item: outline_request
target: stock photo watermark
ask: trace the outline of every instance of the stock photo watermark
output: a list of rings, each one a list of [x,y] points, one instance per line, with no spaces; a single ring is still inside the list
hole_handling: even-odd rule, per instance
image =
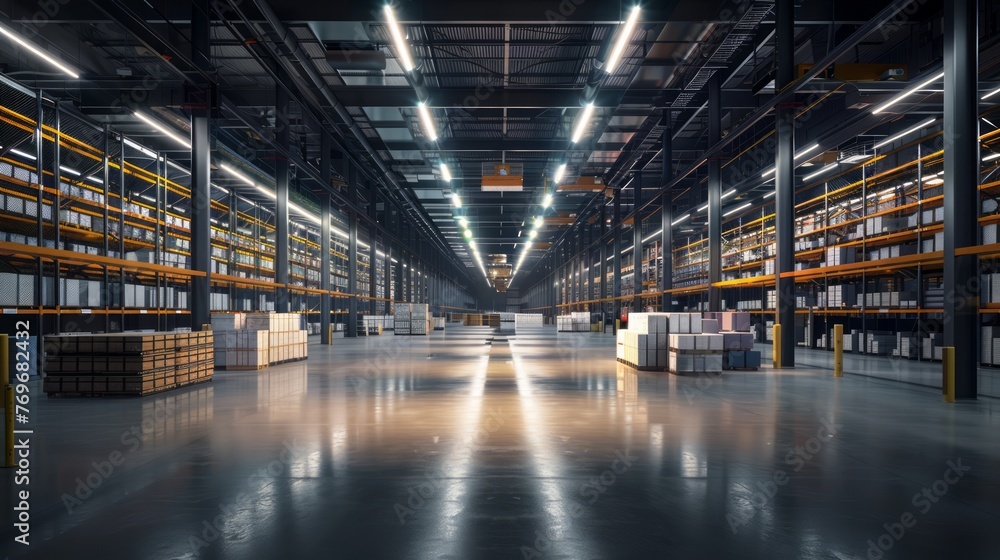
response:
[[[899,515],[898,519],[883,524],[884,533],[873,539],[867,541],[866,557],[870,560],[879,560],[901,540],[916,526],[921,515],[927,515],[939,500],[947,495],[951,487],[959,483],[965,475],[971,471],[972,466],[963,465],[960,457],[946,462],[947,468],[942,477],[912,496],[911,503],[914,509],[905,511]]]
[[[843,429],[843,424],[838,424],[826,418],[822,418],[814,436],[809,438],[803,445],[796,445],[787,452],[784,459],[784,463],[789,469],[776,469],[768,480],[757,482],[748,499],[750,507],[741,509],[738,513],[728,512],[725,517],[731,531],[734,535],[738,533],[739,529],[747,524],[755,518],[759,510],[764,508],[775,499],[781,489],[790,483],[794,474],[799,472],[811,461],[822,452],[827,441],[839,433]]]

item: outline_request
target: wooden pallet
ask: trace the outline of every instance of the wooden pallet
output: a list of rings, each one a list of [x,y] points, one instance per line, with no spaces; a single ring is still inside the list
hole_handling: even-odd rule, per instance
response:
[[[635,364],[628,362],[623,359],[617,359],[618,362],[638,371],[645,372],[665,372],[669,371],[665,368],[661,368],[654,366],[639,366]]]

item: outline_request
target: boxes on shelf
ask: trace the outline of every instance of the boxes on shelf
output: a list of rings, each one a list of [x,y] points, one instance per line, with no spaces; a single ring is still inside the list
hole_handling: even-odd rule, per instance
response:
[[[542,328],[544,325],[543,316],[540,314],[533,314],[519,313],[515,315],[515,329],[530,328]]]

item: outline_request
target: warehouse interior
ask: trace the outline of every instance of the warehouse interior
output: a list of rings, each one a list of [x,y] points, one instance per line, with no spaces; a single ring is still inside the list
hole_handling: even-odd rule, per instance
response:
[[[10,558],[216,559],[337,557],[374,559],[859,558],[996,558],[1000,543],[1000,444],[995,404],[1000,393],[1000,2],[993,0],[675,0],[612,2],[585,0],[274,2],[270,0],[10,0],[0,5],[0,385],[4,393],[1,554]]]

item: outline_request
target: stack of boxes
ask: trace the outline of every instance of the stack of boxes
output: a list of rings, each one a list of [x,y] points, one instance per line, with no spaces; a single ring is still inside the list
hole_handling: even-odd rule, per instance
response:
[[[393,330],[394,324],[393,315],[365,315],[363,318],[363,322],[366,329],[370,332],[372,332],[380,329],[382,331]]]
[[[439,317],[435,316],[433,319],[433,330],[437,331],[441,330],[445,330],[446,317]]]
[[[515,315],[515,330],[520,329],[524,329],[543,328],[544,324],[543,316],[540,314],[531,314],[519,313]]]
[[[434,330],[433,317],[429,312],[427,303],[419,304],[395,303],[393,308],[394,312],[393,323],[394,334],[399,335],[427,335]]]
[[[216,335],[215,344],[215,367],[231,370],[254,370],[276,364],[293,361],[305,360],[308,356],[308,331],[302,328],[302,318],[301,314],[285,313],[227,313],[212,315],[212,328]]]
[[[499,314],[500,316],[500,332],[515,332],[516,328],[516,313],[511,313],[504,312]]]
[[[703,333],[703,327],[707,326],[709,330],[718,330],[718,320],[703,321],[701,313],[634,313],[629,316],[629,329],[618,331],[617,360],[640,370],[668,370],[673,373],[721,373],[723,364],[724,336],[715,332]]]
[[[590,312],[574,312],[569,315],[557,316],[557,331],[562,332],[588,332],[591,330],[590,321]]]
[[[197,332],[172,332],[120,333],[89,335],[58,335],[45,337],[45,374],[43,389],[47,394],[100,395],[144,395],[211,380],[213,375],[212,356],[214,333],[210,331]]]
[[[411,334],[411,304],[407,303],[394,303],[393,306],[394,328],[394,335],[407,335]]]
[[[481,314],[465,314],[465,326],[470,327],[479,327],[484,326],[483,319],[484,316]]]
[[[733,312],[709,313],[703,323],[703,330],[708,332],[712,324],[711,319],[718,323],[718,332],[723,336],[723,366],[727,369],[755,369],[760,367],[761,363],[760,352],[753,350],[755,340],[751,330],[751,317],[749,313]]]

